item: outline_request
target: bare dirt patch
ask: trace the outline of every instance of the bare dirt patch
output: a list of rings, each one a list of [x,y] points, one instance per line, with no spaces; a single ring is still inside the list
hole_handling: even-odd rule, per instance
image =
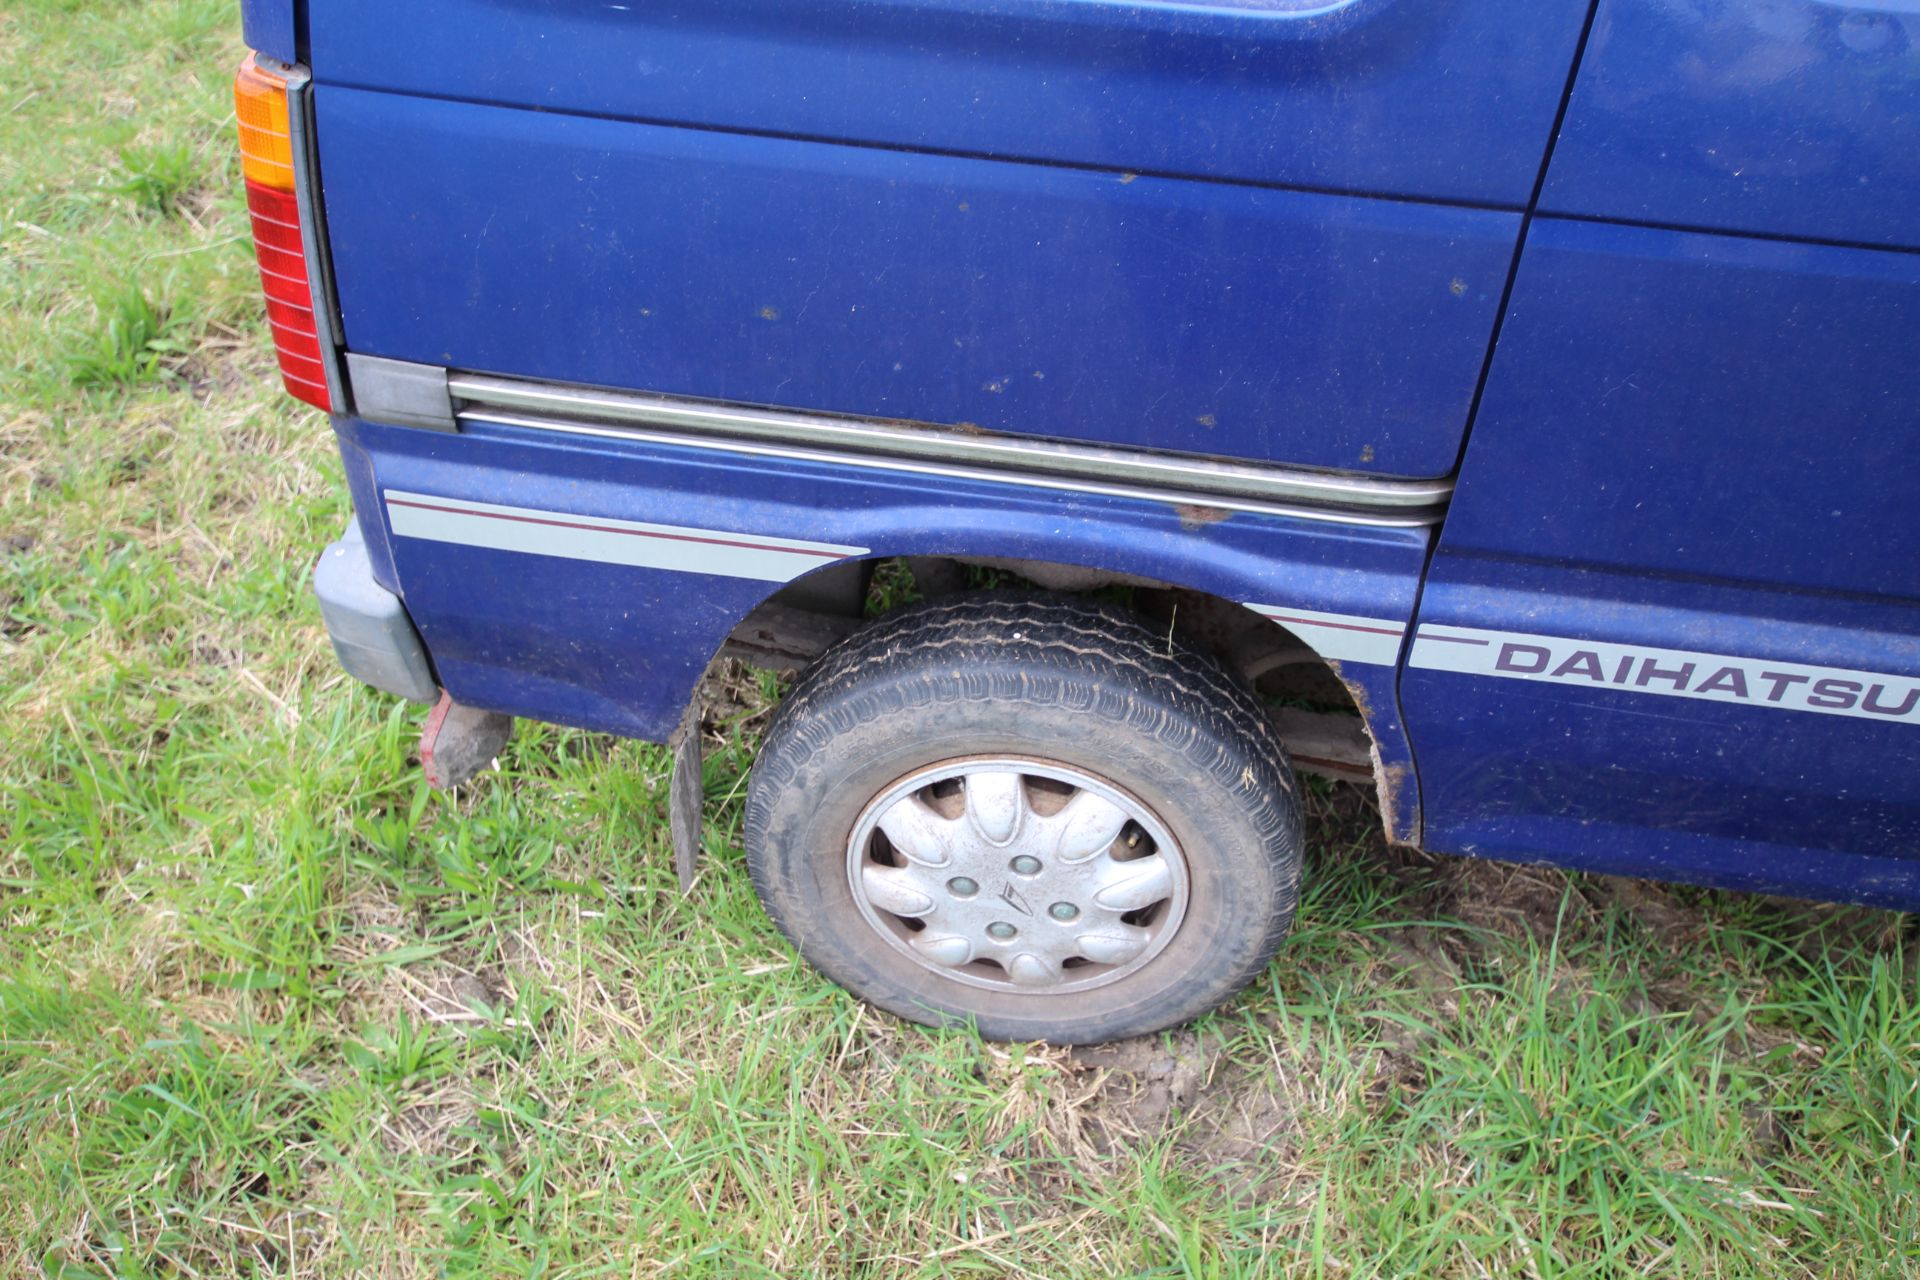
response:
[[[1237,1199],[1260,1193],[1291,1167],[1299,1129],[1297,1118],[1305,1100],[1299,1081],[1282,1065],[1272,1061],[1248,1063],[1230,1054],[1222,1036],[1184,1031],[1074,1050],[1070,1059],[1073,1070],[1085,1079],[1086,1121],[1096,1150],[1107,1156],[1166,1140],[1176,1160],[1191,1173],[1216,1183]]]

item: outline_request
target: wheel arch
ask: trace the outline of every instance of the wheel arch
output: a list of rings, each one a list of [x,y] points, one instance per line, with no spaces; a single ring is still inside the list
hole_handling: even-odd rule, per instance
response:
[[[1223,595],[1219,561],[1175,578],[1138,572],[1122,545],[1056,547],[1071,558],[921,551],[890,554],[876,550],[819,568],[765,594],[712,654],[715,665],[729,658],[779,670],[798,671],[861,623],[921,597],[1004,586],[1071,595],[1106,594],[1158,621],[1211,653],[1266,697],[1297,765],[1308,773],[1373,785],[1390,838],[1409,843],[1418,841],[1418,796],[1393,688],[1393,663],[1352,661],[1334,628],[1388,620],[1318,608],[1332,602],[1324,594],[1269,586],[1262,601],[1243,598],[1253,587]],[[891,590],[903,576],[912,581],[912,595],[890,601]],[[1377,638],[1373,654],[1398,645],[1398,636]],[[1352,617],[1352,623],[1309,625],[1333,616]],[[1294,626],[1280,620],[1294,615],[1303,620]]]

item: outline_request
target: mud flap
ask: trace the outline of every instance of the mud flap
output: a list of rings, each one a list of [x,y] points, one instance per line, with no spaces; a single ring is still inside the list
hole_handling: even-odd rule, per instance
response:
[[[470,781],[498,755],[512,732],[513,716],[486,711],[457,703],[443,690],[423,729],[420,744],[422,768],[429,786],[446,791]]]
[[[702,807],[704,795],[702,750],[700,732],[704,709],[702,699],[697,696],[691,701],[672,742],[673,765],[669,793],[669,816],[676,874],[683,894],[691,891],[698,869],[701,851]]]

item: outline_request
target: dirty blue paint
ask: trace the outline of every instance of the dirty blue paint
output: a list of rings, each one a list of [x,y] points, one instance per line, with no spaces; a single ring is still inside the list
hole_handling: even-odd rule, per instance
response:
[[[328,0],[312,16],[317,82],[538,109],[543,112],[859,142],[901,151],[940,152],[1521,208],[1531,193],[1587,7],[1586,0],[1355,0],[1288,12],[1289,7],[1032,0],[730,0],[729,4],[587,4],[556,0]]]
[[[1920,248],[1920,2],[1913,0],[1602,0],[1541,203],[1547,211],[1704,228]]]
[[[388,357],[559,380],[858,415],[1413,476],[1445,474],[1456,459],[1520,222],[1516,214],[1162,179],[619,123],[321,87],[315,100],[343,328],[352,349]]]
[[[1423,593],[1420,634],[1432,627],[1571,638],[1551,647],[1558,670],[1585,640],[1608,657],[1596,682],[1571,665],[1562,679],[1521,681],[1424,667],[1417,653],[1401,684],[1425,799],[1425,843],[1442,850],[1555,861],[1635,874],[1910,907],[1920,902],[1920,724],[1901,716],[1806,714],[1787,709],[1809,667],[1839,668],[1828,691],[1858,711],[1877,682],[1890,709],[1920,675],[1920,449],[1920,255],[1536,219],[1452,506]],[[1635,646],[1733,657],[1758,667],[1745,699],[1666,697],[1672,677],[1648,676],[1659,696],[1616,682],[1618,650]],[[1655,671],[1676,672],[1687,662],[1661,659]]]
[[[299,61],[299,51],[297,45],[296,0],[240,0],[243,37],[248,47],[283,62],[292,63]]]
[[[356,507],[376,565],[389,561],[444,686],[461,702],[656,741],[671,735],[698,680],[730,631],[777,588],[770,582],[503,551],[393,534],[380,493],[391,490],[485,504],[510,491],[514,506],[658,526],[689,526],[779,537],[804,534],[809,544],[868,548],[867,558],[945,554],[1034,559],[1145,575],[1240,600],[1282,597],[1323,613],[1409,619],[1429,536],[1427,531],[1334,527],[1295,518],[1238,514],[1204,525],[1184,520],[1172,505],[889,473],[860,468],[483,425],[453,435],[337,419],[344,450],[363,464],[348,468]],[[1343,672],[1369,708],[1369,726],[1384,760],[1404,771],[1411,766],[1394,699],[1395,667],[1353,662]],[[1412,796],[1398,818],[1409,835],[1418,817]]]
[[[337,1],[311,15],[318,139],[346,339],[354,351],[488,372],[1392,475],[1457,475],[1460,489],[1439,537],[1246,514],[1195,525],[1164,504],[492,426],[447,433],[335,420],[375,579],[403,595],[447,690],[473,705],[654,740],[670,734],[710,657],[786,571],[727,577],[655,552],[588,559],[395,531],[383,493],[649,530],[714,531],[869,554],[1030,558],[1151,577],[1293,617],[1378,627],[1322,631],[1380,749],[1395,836],[1445,851],[1920,909],[1920,729],[1901,706],[1920,674],[1920,157],[1920,18],[1909,1],[1352,0],[1312,6],[1012,0],[741,0],[725,6],[587,6],[526,0]],[[249,39],[291,44],[294,9],[248,1]]]

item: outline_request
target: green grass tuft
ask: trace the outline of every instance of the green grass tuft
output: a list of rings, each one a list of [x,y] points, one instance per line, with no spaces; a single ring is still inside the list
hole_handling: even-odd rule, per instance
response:
[[[199,181],[200,175],[193,147],[183,142],[163,145],[129,147],[120,152],[120,164],[125,176],[113,189],[132,198],[138,207],[161,216],[173,216],[179,213],[184,199]]]
[[[189,349],[176,334],[172,316],[165,305],[155,303],[144,289],[130,283],[96,297],[92,324],[74,335],[65,359],[69,375],[75,387],[92,388],[123,386],[166,379]]]

